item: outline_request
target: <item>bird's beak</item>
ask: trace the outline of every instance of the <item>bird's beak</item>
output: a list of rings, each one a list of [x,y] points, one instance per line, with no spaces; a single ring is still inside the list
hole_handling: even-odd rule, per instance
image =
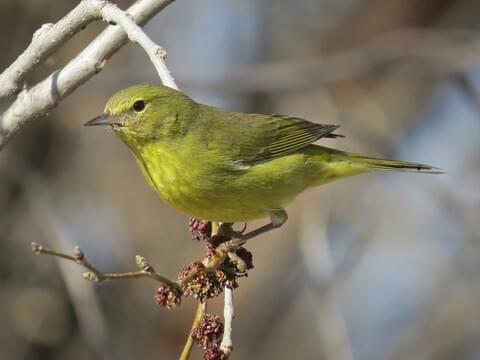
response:
[[[107,114],[103,113],[105,114],[100,115],[85,123],[84,126],[88,126],[107,125],[119,125],[120,123],[120,119],[118,116]]]

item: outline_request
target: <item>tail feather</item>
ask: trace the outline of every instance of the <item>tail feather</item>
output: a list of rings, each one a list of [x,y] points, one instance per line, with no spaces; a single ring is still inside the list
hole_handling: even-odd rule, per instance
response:
[[[428,165],[410,162],[394,160],[381,159],[361,156],[355,155],[352,161],[365,165],[368,170],[377,171],[399,171],[420,173],[439,174],[445,173],[442,169]]]
[[[314,185],[321,185],[338,179],[376,171],[392,171],[436,174],[443,174],[444,170],[428,165],[403,161],[383,159],[365,156],[324,147],[316,145],[314,145],[308,149],[319,169],[317,178]]]

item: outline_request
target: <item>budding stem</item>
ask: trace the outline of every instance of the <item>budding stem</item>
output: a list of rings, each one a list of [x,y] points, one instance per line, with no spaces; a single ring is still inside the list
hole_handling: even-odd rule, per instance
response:
[[[102,283],[108,281],[129,279],[140,278],[144,277],[153,279],[166,285],[180,290],[180,286],[177,282],[173,281],[154,271],[154,268],[146,262],[145,258],[137,256],[136,260],[137,266],[140,270],[139,271],[120,273],[104,273],[100,271],[94,266],[88,262],[84,254],[77,245],[74,250],[72,255],[50,249],[32,241],[32,249],[37,255],[44,254],[60,257],[74,262],[89,270],[82,275],[85,279],[99,283]]]

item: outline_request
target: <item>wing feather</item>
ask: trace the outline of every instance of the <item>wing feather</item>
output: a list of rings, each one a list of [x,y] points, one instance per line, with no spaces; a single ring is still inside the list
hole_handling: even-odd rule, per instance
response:
[[[321,138],[329,135],[339,127],[338,125],[330,125],[313,123],[303,119],[285,116],[275,115],[270,115],[270,122],[275,123],[271,136],[268,143],[264,144],[253,158],[249,159],[239,159],[243,164],[250,165],[267,161],[286,155],[299,150],[313,143]]]
[[[299,150],[313,143],[322,138],[334,138],[343,136],[332,133],[340,126],[315,123],[299,118],[281,115],[267,115],[226,112],[219,109],[214,109],[219,112],[213,116],[217,119],[215,127],[222,128],[222,131],[211,131],[209,136],[208,147],[215,148],[232,160],[240,168],[247,167],[284,156]],[[211,111],[208,116],[212,116]]]

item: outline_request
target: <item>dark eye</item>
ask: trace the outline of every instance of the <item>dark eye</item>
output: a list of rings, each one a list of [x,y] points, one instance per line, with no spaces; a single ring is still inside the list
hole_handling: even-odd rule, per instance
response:
[[[135,112],[139,112],[143,110],[145,107],[146,106],[145,101],[141,100],[134,101],[133,108]]]

